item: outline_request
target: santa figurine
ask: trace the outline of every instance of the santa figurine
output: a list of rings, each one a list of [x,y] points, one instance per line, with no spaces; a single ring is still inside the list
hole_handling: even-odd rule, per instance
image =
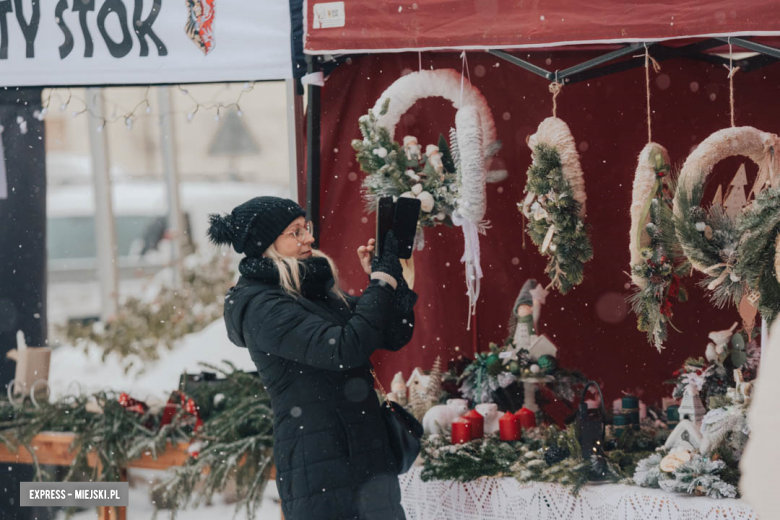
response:
[[[421,145],[418,144],[418,139],[414,136],[408,136],[403,137],[403,147],[407,160],[417,160],[421,159],[422,154],[421,149]]]
[[[436,173],[440,175],[443,173],[444,168],[442,160],[442,155],[440,151],[438,146],[430,144],[426,146],[426,155],[430,164],[433,168]]]

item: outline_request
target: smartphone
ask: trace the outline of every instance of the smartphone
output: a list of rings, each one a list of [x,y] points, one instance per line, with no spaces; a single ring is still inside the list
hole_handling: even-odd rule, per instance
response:
[[[393,229],[395,206],[392,197],[383,197],[379,199],[376,214],[376,229],[374,253],[376,257],[380,256],[384,245],[384,241],[387,231]]]
[[[419,218],[421,203],[417,199],[401,197],[394,203],[392,197],[379,198],[377,210],[375,255],[379,257],[384,246],[384,241],[387,231],[392,229],[399,245],[399,258],[406,259],[411,258]]]
[[[421,206],[421,201],[417,199],[401,197],[396,200],[395,206],[393,228],[394,234],[398,241],[398,256],[402,259],[408,259],[412,257],[415,235],[416,235]]]

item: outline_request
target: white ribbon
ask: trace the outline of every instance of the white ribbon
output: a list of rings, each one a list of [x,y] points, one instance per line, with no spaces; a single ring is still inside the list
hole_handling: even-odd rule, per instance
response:
[[[483,277],[483,273],[480,262],[480,254],[479,235],[480,229],[479,225],[474,223],[455,212],[452,216],[453,223],[462,228],[464,237],[464,253],[460,261],[461,263],[465,263],[465,272],[467,291],[467,295],[469,299],[469,305],[467,326],[467,330],[470,330],[470,317],[475,314],[477,302],[480,292],[481,278]]]

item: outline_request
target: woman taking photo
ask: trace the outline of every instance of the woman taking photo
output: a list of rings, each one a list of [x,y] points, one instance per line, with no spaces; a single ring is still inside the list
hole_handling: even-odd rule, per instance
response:
[[[339,289],[337,268],[329,257],[312,247],[311,223],[305,221],[305,211],[293,201],[274,197],[257,197],[237,207],[228,216],[211,215],[209,234],[215,244],[228,244],[245,257],[239,262],[240,280],[226,295],[224,314],[230,341],[248,349],[271,399],[274,415],[274,454],[278,488],[285,520],[405,520],[397,475],[399,470],[391,451],[388,434],[380,413],[380,405],[374,389],[369,356],[378,349],[397,351],[409,342],[413,332],[415,295],[404,282],[395,239],[389,232],[380,258],[373,258],[373,239],[358,249],[358,257],[371,282],[360,297],[347,296]]]

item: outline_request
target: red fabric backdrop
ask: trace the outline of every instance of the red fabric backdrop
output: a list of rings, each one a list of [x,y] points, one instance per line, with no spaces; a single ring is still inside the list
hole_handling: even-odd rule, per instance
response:
[[[628,295],[628,237],[631,188],[638,154],[647,141],[644,69],[639,69],[565,87],[558,99],[558,116],[569,124],[580,151],[586,184],[594,259],[586,265],[585,282],[565,296],[551,292],[543,309],[540,329],[559,346],[559,361],[563,367],[578,368],[601,384],[607,399],[617,398],[623,390],[640,391],[650,402],[670,393],[663,384],[688,356],[703,356],[708,331],[727,328],[738,318],[736,309],[715,310],[691,278],[685,280],[692,300],[675,308],[674,324],[684,333],[673,332],[662,355],[649,345],[623,299]],[[524,234],[516,203],[521,201],[531,154],[525,142],[541,120],[551,114],[551,102],[546,81],[483,52],[468,55],[472,83],[485,94],[496,122],[498,138],[504,143],[498,158],[509,172],[508,180],[488,186],[488,217],[494,226],[481,240],[484,279],[473,332],[466,331],[467,302],[462,264],[463,239],[460,230],[441,227],[425,230],[426,249],[416,253],[417,326],[412,342],[399,353],[380,352],[373,358],[381,378],[388,385],[394,372],[402,370],[407,377],[416,365],[428,370],[438,354],[447,360],[460,353],[470,355],[504,339],[511,307],[524,281],[531,276],[546,283],[545,261]],[[363,177],[349,142],[360,137],[357,121],[396,78],[418,68],[417,53],[354,58],[331,74],[322,93],[322,130],[321,249],[336,258],[344,290],[359,294],[366,283],[354,250],[373,235],[374,216],[365,214],[360,188]],[[668,148],[673,163],[680,166],[694,146],[715,131],[729,125],[729,91],[725,68],[695,61],[681,60],[664,62],[661,74],[652,74],[653,140]],[[735,80],[737,125],[752,125],[766,131],[779,131],[777,98],[780,93],[780,65],[746,74],[738,73]],[[418,136],[422,144],[433,143],[454,124],[455,110],[440,98],[419,102],[403,117],[395,138],[410,134]],[[560,69],[592,57],[592,53],[538,54],[530,58],[550,70]],[[422,54],[423,68],[461,68],[457,54]],[[742,161],[730,159],[718,165],[707,190],[714,194],[716,181],[727,185]],[[756,169],[751,163],[748,174],[753,175]]]
[[[304,42],[307,53],[326,54],[467,48],[496,48],[555,45],[568,42],[615,42],[661,40],[702,35],[778,35],[780,30],[780,14],[773,0],[752,0],[745,2],[734,2],[730,0],[588,0],[536,0],[529,2],[518,0],[344,0],[342,9],[331,10],[331,16],[343,16],[343,27],[319,28],[321,8],[326,6],[318,0],[308,0],[305,5],[306,21]]]

